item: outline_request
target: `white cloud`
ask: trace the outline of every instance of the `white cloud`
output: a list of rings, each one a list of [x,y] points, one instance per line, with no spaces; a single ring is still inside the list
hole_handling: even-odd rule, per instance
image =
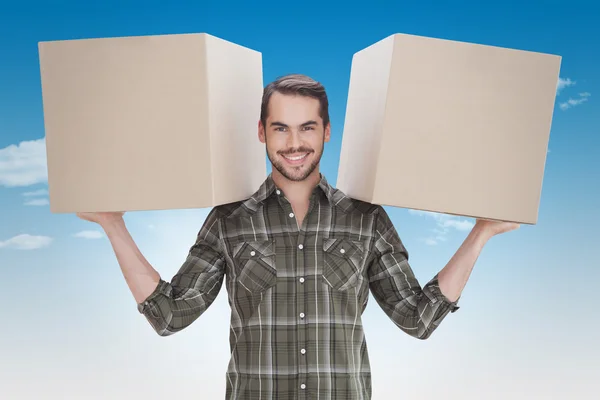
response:
[[[73,235],[74,236],[79,238],[90,239],[99,239],[104,237],[103,233],[99,231],[89,230],[84,230],[86,231],[81,231]]]
[[[27,206],[44,206],[49,204],[49,203],[48,199],[32,199],[34,200],[30,200],[24,203]]]
[[[579,94],[580,97],[576,99],[570,98],[566,101],[559,104],[560,107],[563,111],[581,104],[587,101],[591,95],[589,92],[584,92]]]
[[[436,221],[436,227],[431,230],[434,235],[432,235],[424,239],[424,242],[429,245],[434,245],[447,240],[451,229],[459,231],[467,231],[473,228],[474,224],[466,219],[461,218],[457,216],[452,215],[421,210],[409,209],[409,213],[415,215],[429,217]]]
[[[422,216],[428,216],[435,217],[439,214],[433,212],[420,210],[414,209],[409,209],[408,211],[410,214]]]
[[[564,111],[575,106],[580,105],[588,100],[592,93],[587,92],[579,93],[579,98],[573,98],[571,97],[567,100],[560,103],[559,104],[560,109]],[[574,81],[569,78],[559,78],[556,89],[556,96],[560,95],[561,91],[566,88],[572,86],[576,85],[576,81]]]
[[[452,227],[460,231],[466,231],[470,230],[473,226],[473,223],[469,221],[465,220],[451,219],[447,219],[442,222],[442,223],[444,227]]]
[[[49,246],[53,239],[49,237],[45,236],[37,236],[26,234],[20,234],[9,239],[5,241],[0,241],[0,248],[10,248],[20,250],[33,250]]]
[[[571,80],[570,78],[565,78],[567,79],[561,78],[560,77],[557,83],[556,94],[559,95],[561,91],[565,88],[576,84],[576,82]]]
[[[10,145],[4,148],[0,149],[0,184],[8,187],[27,186],[39,183],[47,182],[47,173],[46,156],[45,139],[24,141],[16,145]]]
[[[39,189],[41,190],[32,191],[23,193],[23,196],[27,197],[42,196],[48,195],[48,190],[44,189]]]
[[[26,206],[42,206],[49,205],[49,200],[45,198],[37,198],[39,199],[34,199],[28,200],[23,204]],[[41,189],[33,191],[25,192],[21,195],[28,198],[39,196],[44,196],[48,195],[48,190],[44,189]]]

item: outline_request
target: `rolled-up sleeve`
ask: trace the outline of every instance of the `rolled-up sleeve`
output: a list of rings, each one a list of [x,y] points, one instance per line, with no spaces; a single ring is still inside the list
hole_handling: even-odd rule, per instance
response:
[[[138,311],[143,314],[156,332],[162,336],[167,336],[175,333],[187,327],[204,313],[216,298],[222,286],[225,273],[225,264],[219,232],[219,223],[216,208],[213,208],[207,217],[197,236],[196,240],[189,252],[182,266],[169,283],[161,278],[155,290],[141,303],[137,305]]]
[[[423,288],[418,282],[408,261],[409,255],[389,217],[384,209],[380,206],[375,227],[374,255],[368,266],[368,273],[370,290],[377,302],[386,314],[401,330],[418,339],[427,339],[436,329],[445,317],[451,312],[455,312],[458,308],[458,300],[452,302],[440,291],[437,273]]]

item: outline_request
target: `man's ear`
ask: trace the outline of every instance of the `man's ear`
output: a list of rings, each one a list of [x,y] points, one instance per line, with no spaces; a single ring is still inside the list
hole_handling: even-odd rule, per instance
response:
[[[261,121],[259,119],[258,126],[258,137],[260,141],[260,142],[265,143],[265,130],[263,125]]]
[[[328,122],[325,128],[324,135],[324,142],[329,142],[330,140],[330,132],[331,126],[330,122]]]

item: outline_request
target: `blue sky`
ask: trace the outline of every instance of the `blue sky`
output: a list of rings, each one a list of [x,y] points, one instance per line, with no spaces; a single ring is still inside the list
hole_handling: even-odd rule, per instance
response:
[[[38,41],[134,35],[205,32],[263,52],[264,83],[290,72],[306,73],[326,85],[331,105],[332,141],[327,144],[321,170],[335,185],[352,54],[392,33],[406,33],[556,54],[563,56],[537,226],[527,226],[489,241],[461,298],[461,310],[448,318],[431,340],[419,342],[398,331],[373,301],[364,316],[374,378],[374,399],[384,399],[396,393],[411,399],[462,398],[511,399],[594,397],[600,357],[597,289],[600,276],[597,257],[598,227],[600,223],[600,115],[596,98],[600,92],[599,9],[590,1],[468,2],[374,2],[368,6],[330,5],[325,2],[306,2],[290,5],[273,2],[205,2],[109,1],[92,3],[65,1],[47,3],[25,2],[0,2],[0,271],[2,275],[0,334],[0,387],[14,399],[42,398],[47,399],[164,398],[167,393],[192,394],[209,398],[223,398],[228,357],[228,308],[225,289],[203,317],[187,330],[167,339],[158,337],[137,311],[106,238],[97,227],[68,214],[51,214],[47,203],[44,134],[37,46]],[[410,254],[411,264],[422,283],[430,279],[450,258],[470,230],[472,219],[387,208]],[[127,213],[126,223],[143,253],[166,279],[177,271],[208,210],[177,210]]]

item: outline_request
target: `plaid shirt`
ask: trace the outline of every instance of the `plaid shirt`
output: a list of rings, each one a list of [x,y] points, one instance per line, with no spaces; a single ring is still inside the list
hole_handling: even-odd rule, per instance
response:
[[[315,399],[371,399],[372,393],[369,359],[361,319],[370,293],[398,328],[415,338],[424,339],[430,336],[447,314],[458,309],[456,302],[450,302],[440,291],[436,276],[421,288],[408,263],[408,254],[383,207],[347,197],[343,192],[330,186],[323,175],[311,195],[309,208],[302,225],[298,226],[291,204],[269,176],[255,194],[244,201],[214,207],[207,217],[182,267],[169,283],[161,279],[156,289],[138,308],[159,335],[170,335],[185,328],[202,315],[216,298],[225,279],[231,310],[230,343],[231,357],[226,373],[226,398],[243,400],[260,399],[286,400]]]

